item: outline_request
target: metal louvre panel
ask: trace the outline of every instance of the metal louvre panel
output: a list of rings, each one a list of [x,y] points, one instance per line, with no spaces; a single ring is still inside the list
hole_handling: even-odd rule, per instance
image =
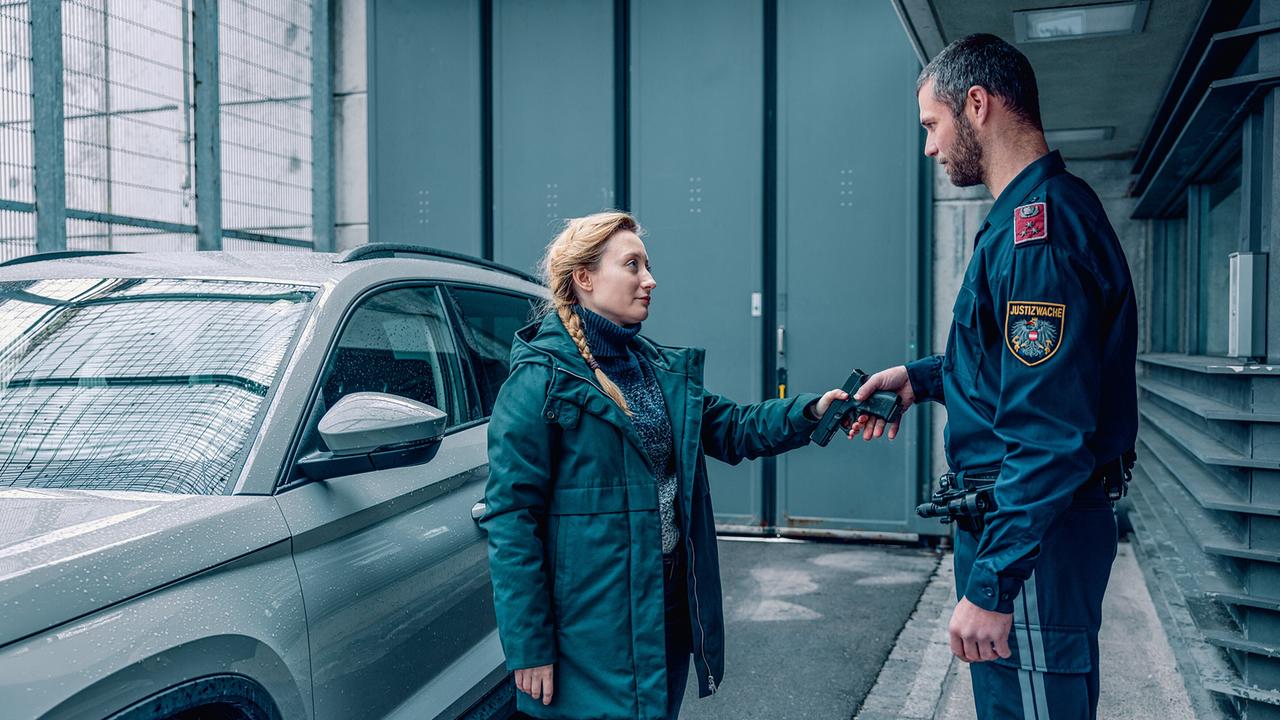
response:
[[[1273,366],[1243,364],[1217,357],[1166,354],[1141,356],[1141,422],[1133,498],[1135,534],[1152,578],[1153,597],[1164,614],[1170,634],[1189,649],[1186,671],[1196,678],[1196,688],[1187,683],[1195,702],[1223,705],[1231,714],[1253,704],[1280,705],[1280,693],[1268,679],[1278,665],[1268,628],[1280,617],[1280,557],[1271,541],[1280,525],[1280,495],[1274,489],[1280,470],[1275,438],[1280,437],[1280,415],[1274,411],[1280,380]]]

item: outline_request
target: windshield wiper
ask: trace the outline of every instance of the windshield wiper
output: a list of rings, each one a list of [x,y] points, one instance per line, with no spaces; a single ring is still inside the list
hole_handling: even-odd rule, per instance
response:
[[[165,293],[134,295],[113,295],[75,300],[68,300],[51,298],[22,290],[0,290],[0,297],[33,304],[62,307],[76,307],[137,302],[212,301],[259,303],[272,303],[283,301],[294,303],[310,302],[312,294],[302,291],[257,295],[230,293]]]
[[[266,396],[269,386],[251,379],[230,374],[189,374],[185,375],[73,377],[64,377],[12,379],[2,385],[7,388],[81,387],[85,388],[133,386],[162,386],[183,385],[190,386],[213,385],[223,385],[235,387],[262,397]]]

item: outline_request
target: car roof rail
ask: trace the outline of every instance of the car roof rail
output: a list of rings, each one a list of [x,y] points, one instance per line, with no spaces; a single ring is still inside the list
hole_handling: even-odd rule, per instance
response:
[[[21,256],[0,262],[0,267],[5,267],[48,260],[107,255],[135,254],[131,251],[103,250],[64,250],[62,251],[48,251]]]
[[[424,258],[446,260],[495,270],[519,277],[535,284],[541,285],[542,281],[534,275],[496,262],[456,252],[426,246],[403,243],[367,243],[350,249],[337,258],[334,262],[343,263],[372,259],[419,256]]]

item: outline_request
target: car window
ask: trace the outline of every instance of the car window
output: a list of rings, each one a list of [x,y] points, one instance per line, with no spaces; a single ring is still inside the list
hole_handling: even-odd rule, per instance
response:
[[[529,297],[476,289],[455,287],[450,290],[456,301],[456,307],[462,321],[462,333],[475,375],[483,416],[489,417],[499,389],[509,374],[510,353],[515,333],[531,321],[535,302]]]
[[[239,465],[239,456],[254,428],[309,306],[315,289],[287,284],[181,279],[89,279],[0,282],[0,487],[63,488],[201,494],[222,494]]]
[[[366,299],[353,311],[327,364],[322,385],[323,408],[330,408],[345,395],[356,392],[380,392],[409,398],[435,407],[448,414],[450,426],[466,421],[465,400],[454,338],[444,313],[439,293],[435,287],[408,287],[384,291]]]

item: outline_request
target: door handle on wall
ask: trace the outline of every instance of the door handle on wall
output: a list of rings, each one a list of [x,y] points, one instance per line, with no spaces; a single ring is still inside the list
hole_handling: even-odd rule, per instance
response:
[[[785,355],[785,325],[779,325],[777,329],[776,342],[776,352],[780,355]]]

